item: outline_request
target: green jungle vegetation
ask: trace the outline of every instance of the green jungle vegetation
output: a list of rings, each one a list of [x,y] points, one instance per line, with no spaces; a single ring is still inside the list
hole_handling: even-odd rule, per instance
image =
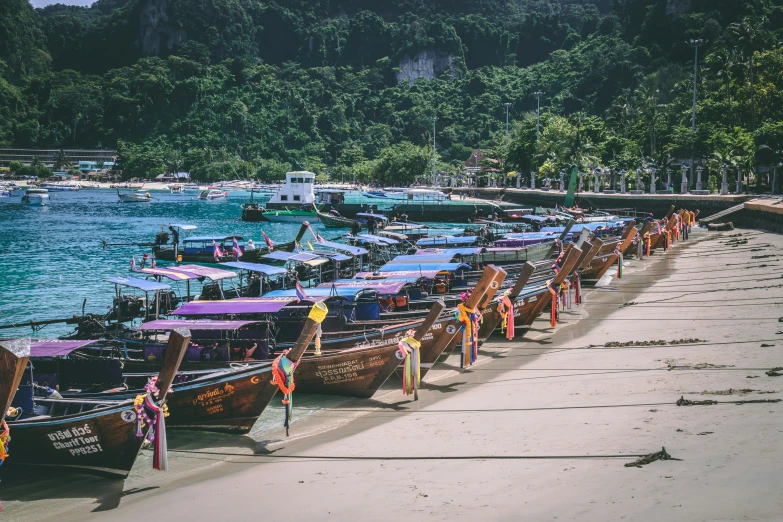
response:
[[[634,170],[655,163],[661,171],[694,154],[708,169],[711,189],[716,187],[721,164],[731,165],[731,177],[742,171],[755,186],[766,182],[757,167],[779,165],[783,155],[783,1],[772,0],[99,0],[90,8],[56,5],[34,10],[26,0],[6,0],[0,3],[0,146],[39,148],[116,148],[125,177],[151,177],[165,171],[189,170],[199,180],[251,178],[269,182],[298,167],[324,176],[390,184],[408,183],[431,172],[434,120],[438,171],[458,174],[473,149],[481,148],[505,170],[536,171],[543,178],[575,165],[584,171],[598,166]],[[697,130],[691,134],[694,40],[699,38]],[[536,137],[536,91],[541,91],[540,137]],[[509,103],[510,133],[506,135],[505,103]]]

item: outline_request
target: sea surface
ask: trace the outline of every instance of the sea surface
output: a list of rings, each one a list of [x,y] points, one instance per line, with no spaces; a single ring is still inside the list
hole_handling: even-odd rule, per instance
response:
[[[162,226],[173,223],[197,225],[194,235],[237,235],[263,246],[262,229],[275,243],[293,240],[299,228],[300,223],[276,223],[242,222],[240,205],[251,200],[248,192],[229,192],[228,199],[210,202],[198,200],[196,191],[177,196],[166,191],[150,191],[153,201],[146,203],[118,203],[117,191],[106,189],[83,189],[78,192],[50,192],[49,205],[42,207],[28,206],[20,201],[23,191],[16,191],[11,198],[0,198],[0,325],[19,325],[16,329],[0,329],[0,337],[29,336],[51,338],[71,333],[74,327],[64,324],[47,325],[37,332],[24,324],[32,320],[60,319],[87,313],[103,314],[110,308],[114,294],[114,285],[103,280],[111,277],[128,276],[131,257],[140,258],[145,251],[151,254],[151,248],[131,245],[103,247],[103,243],[151,243]],[[312,228],[329,240],[346,231],[324,228],[314,221]],[[378,201],[348,194],[346,202],[378,203]]]

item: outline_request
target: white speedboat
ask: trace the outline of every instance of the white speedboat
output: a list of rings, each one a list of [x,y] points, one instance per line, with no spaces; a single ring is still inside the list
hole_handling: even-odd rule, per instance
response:
[[[172,194],[176,194],[180,195],[184,194],[184,186],[182,185],[178,185],[174,184],[176,185],[169,185],[170,193]]]
[[[201,188],[198,184],[190,183],[188,184],[184,184],[183,186],[184,190],[189,191],[197,191],[201,190]]]
[[[387,189],[370,190],[362,192],[363,196],[368,198],[401,201],[430,202],[439,202],[448,199],[447,195],[439,190],[415,188],[385,188]]]
[[[81,181],[80,184],[82,189],[97,189],[101,188],[100,184],[96,182]]]
[[[50,182],[42,185],[40,187],[52,191],[67,191],[72,192],[79,191],[81,187],[78,183],[68,182]]]
[[[22,197],[22,201],[32,206],[44,206],[48,203],[49,199],[49,192],[47,189],[39,188],[31,188],[26,190],[24,196]]]
[[[199,200],[213,201],[227,198],[227,192],[222,191],[215,189],[211,189],[202,191],[198,198]]]
[[[151,196],[148,192],[141,190],[134,192],[120,192],[118,189],[118,196],[120,202],[130,203],[135,202],[148,202],[152,200]]]

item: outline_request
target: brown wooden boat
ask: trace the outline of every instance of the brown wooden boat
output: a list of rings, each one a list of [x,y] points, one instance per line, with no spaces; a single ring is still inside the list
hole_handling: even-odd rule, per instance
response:
[[[12,438],[6,463],[13,466],[26,465],[69,468],[123,477],[127,476],[136,458],[149,427],[142,429],[142,436],[137,436],[137,414],[133,400],[97,401],[70,399],[36,399],[36,412],[19,412],[12,418],[6,418]],[[0,405],[6,405],[2,412],[6,412],[20,381],[30,353],[29,340],[0,341]],[[158,378],[158,401],[162,405],[190,338],[189,331],[172,332],[165,364]]]
[[[552,294],[544,283],[543,288],[536,289],[531,296],[524,294],[520,296],[522,303],[519,298],[515,306],[515,327],[526,326],[530,326],[533,322],[544,310],[545,306],[551,302]],[[566,253],[561,269],[558,273],[552,280],[552,287],[558,288],[572,272],[582,252],[578,247],[573,246]]]

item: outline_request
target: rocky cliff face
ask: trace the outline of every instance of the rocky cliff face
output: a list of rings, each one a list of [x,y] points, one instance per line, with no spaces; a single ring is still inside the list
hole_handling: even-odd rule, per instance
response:
[[[667,0],[666,7],[666,15],[676,18],[683,15],[690,11],[692,6],[692,0]]]
[[[170,24],[167,12],[167,0],[146,0],[143,5],[140,16],[140,31],[138,45],[143,55],[159,55],[186,41],[188,36],[185,31]]]
[[[418,78],[434,79],[446,71],[449,71],[452,76],[455,76],[455,72],[452,66],[453,55],[447,54],[432,50],[427,50],[419,53],[414,57],[405,56],[399,63],[399,71],[397,75],[398,82],[407,81],[412,83]]]

